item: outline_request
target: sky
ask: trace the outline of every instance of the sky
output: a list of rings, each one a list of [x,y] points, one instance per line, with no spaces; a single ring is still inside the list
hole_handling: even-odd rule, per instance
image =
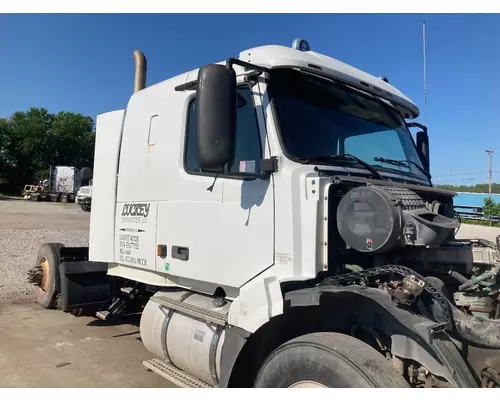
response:
[[[0,14],[0,117],[9,117],[13,112],[34,107],[43,107],[54,113],[61,111],[78,112],[95,118],[99,113],[125,108],[133,89],[134,62],[132,56],[134,49],[144,51],[148,61],[147,86],[208,63],[221,61],[239,54],[243,50],[261,45],[276,44],[290,46],[296,36],[307,39],[312,50],[331,56],[376,76],[387,76],[390,82],[414,101],[422,111],[419,121],[424,122],[422,20],[426,20],[427,48],[427,117],[431,146],[431,170],[436,183],[472,184],[487,182],[488,158],[485,148],[494,148],[493,169],[499,171],[500,159],[500,99],[494,94],[500,92],[500,55],[497,40],[500,35],[500,15],[392,14],[361,15],[337,14],[113,14],[68,14],[26,15]],[[500,181],[500,174],[495,171],[494,180]]]

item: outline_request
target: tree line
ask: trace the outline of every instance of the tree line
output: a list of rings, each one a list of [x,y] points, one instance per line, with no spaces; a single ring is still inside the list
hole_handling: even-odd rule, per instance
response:
[[[32,184],[39,180],[48,179],[49,167],[57,165],[73,166],[80,169],[84,167],[93,167],[93,163],[95,139],[94,122],[92,118],[78,113],[60,111],[56,114],[50,113],[44,108],[31,108],[26,111],[19,111],[7,118],[0,118],[0,183],[2,191],[13,194],[21,191],[25,184]]]
[[[488,193],[489,188],[488,183],[483,183],[481,184],[477,184],[473,186],[461,185],[449,185],[451,184],[435,185],[439,188],[459,192],[482,193]],[[496,194],[500,194],[500,183],[492,183],[492,193]]]

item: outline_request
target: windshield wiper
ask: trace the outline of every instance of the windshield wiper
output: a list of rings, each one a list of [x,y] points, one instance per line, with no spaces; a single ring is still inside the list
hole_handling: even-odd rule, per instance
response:
[[[382,179],[378,171],[369,164],[358,158],[350,154],[336,154],[332,155],[317,155],[305,158],[298,159],[303,163],[308,164],[315,161],[324,162],[329,162],[343,160],[347,160],[354,161],[362,166],[369,171],[378,179]]]
[[[398,160],[388,159],[380,157],[376,157],[375,156],[374,161],[390,164],[398,166],[404,166],[408,167],[408,163],[413,165],[428,178],[429,181],[431,181],[431,176],[429,172],[428,172],[423,168],[415,162],[410,160]]]

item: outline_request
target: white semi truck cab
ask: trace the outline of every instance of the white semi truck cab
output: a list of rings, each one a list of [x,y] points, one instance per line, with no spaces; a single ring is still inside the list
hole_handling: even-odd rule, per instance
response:
[[[91,210],[92,192],[92,181],[90,178],[89,183],[89,184],[85,186],[81,186],[77,193],[76,194],[75,203],[79,205],[83,211],[88,212],[92,211]]]
[[[154,358],[143,365],[183,387],[500,387],[500,328],[497,278],[500,267],[498,244],[480,240],[457,240],[454,236],[458,226],[453,207],[454,193],[432,186],[427,128],[414,121],[420,114],[417,106],[383,77],[378,78],[310,49],[306,41],[298,38],[292,47],[264,46],[242,51],[238,57],[190,71],[146,88],[146,59],[136,50],[135,90],[126,108],[97,116],[89,248],[68,248],[52,242],[41,247],[32,279],[37,285],[37,299],[42,306],[107,319],[129,312],[142,311],[140,329],[142,342]],[[414,138],[409,129],[419,128]]]

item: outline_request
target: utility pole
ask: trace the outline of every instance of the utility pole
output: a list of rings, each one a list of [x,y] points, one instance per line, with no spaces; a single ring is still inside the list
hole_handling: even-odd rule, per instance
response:
[[[427,81],[426,60],[426,30],[425,19],[423,22],[423,58],[424,88],[424,123],[427,127]]]
[[[493,149],[486,149],[487,154],[488,152],[489,158],[489,197],[491,201],[492,187],[492,159]]]

